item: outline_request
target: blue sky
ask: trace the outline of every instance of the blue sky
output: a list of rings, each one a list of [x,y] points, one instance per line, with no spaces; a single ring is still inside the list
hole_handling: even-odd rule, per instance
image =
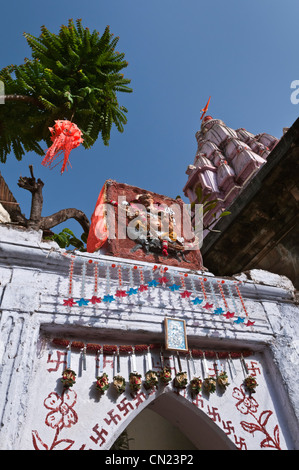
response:
[[[244,127],[254,133],[267,132],[279,138],[283,128],[291,126],[298,116],[299,106],[291,103],[291,81],[299,79],[299,30],[298,26],[299,4],[297,0],[274,1],[270,0],[230,0],[226,1],[178,0],[115,0],[57,1],[45,2],[30,0],[24,2],[12,0],[1,5],[0,54],[0,68],[12,63],[19,64],[31,55],[23,31],[38,36],[43,23],[51,32],[58,32],[60,26],[70,19],[82,18],[82,25],[102,32],[109,23],[112,34],[119,36],[118,50],[125,53],[129,65],[124,75],[131,80],[132,94],[119,94],[119,102],[128,108],[128,123],[123,134],[113,130],[109,147],[105,147],[100,138],[90,150],[76,149],[71,154],[72,169],[60,176],[59,167],[50,170],[41,165],[41,157],[29,152],[20,163],[11,153],[6,164],[0,164],[0,170],[27,217],[30,209],[30,194],[16,186],[19,176],[29,175],[28,165],[33,163],[35,175],[45,181],[43,216],[49,215],[63,208],[75,207],[84,211],[89,218],[93,212],[98,195],[106,179],[112,179],[172,197],[183,194],[182,189],[187,179],[186,167],[193,162],[196,151],[195,133],[200,127],[200,110],[211,96],[209,114],[222,120],[232,128]],[[66,226],[80,235],[82,231],[78,223],[69,221],[55,229],[56,233]]]

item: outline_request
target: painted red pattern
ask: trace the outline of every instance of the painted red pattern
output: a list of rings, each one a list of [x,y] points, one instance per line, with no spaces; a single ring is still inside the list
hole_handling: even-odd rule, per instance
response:
[[[37,450],[70,450],[76,442],[70,439],[60,439],[60,434],[63,429],[69,428],[78,422],[78,416],[74,408],[77,400],[77,396],[75,390],[64,390],[61,396],[54,392],[50,393],[44,401],[44,406],[49,411],[45,419],[45,424],[55,430],[54,438],[51,444],[45,443],[36,430],[32,431],[33,447]],[[255,398],[247,395],[242,385],[233,389],[232,397],[237,400],[236,408],[243,415],[250,416],[254,421],[241,421],[240,425],[245,431],[254,436],[254,432],[261,432],[265,437],[260,443],[260,448],[267,448],[280,449],[280,441],[278,424],[274,428],[272,436],[267,428],[269,419],[274,413],[270,410],[262,411],[260,416],[258,412],[259,405]],[[115,407],[108,411],[100,424],[96,423],[91,429],[90,440],[100,448],[106,443],[109,436],[110,425],[117,425],[152,395],[155,391],[145,392],[141,391],[129,397],[123,397]],[[246,440],[236,435],[235,426],[232,421],[222,419],[220,410],[211,404],[207,404],[200,393],[191,401],[195,406],[203,410],[226,434],[235,444],[238,450],[247,450]],[[54,368],[48,368],[48,372],[57,371],[60,364],[65,363],[65,356],[57,350],[57,360],[48,358],[48,363],[54,363]],[[249,368],[252,375],[261,374],[256,362],[251,361]],[[188,390],[174,390],[174,392],[188,399]],[[89,447],[88,443],[82,443],[80,451]],[[113,361],[107,360],[104,365],[112,367]],[[217,372],[211,367],[210,372],[214,376]],[[157,369],[160,366],[157,361]]]
[[[78,422],[78,415],[74,409],[77,399],[77,393],[73,390],[64,390],[60,397],[56,392],[51,392],[44,401],[44,405],[46,409],[50,410],[45,419],[45,424],[55,430],[54,438],[51,444],[45,443],[41,438],[37,430],[33,430],[32,433],[33,445],[35,450],[68,450],[73,446],[74,441],[70,439],[59,439],[59,435],[64,428],[69,428]]]
[[[248,415],[252,417],[254,421],[249,422],[245,421],[241,421],[240,423],[243,429],[247,432],[253,435],[258,431],[264,434],[264,439],[260,443],[260,448],[271,448],[281,450],[280,441],[279,428],[277,424],[274,428],[272,437],[266,428],[269,419],[273,413],[271,410],[264,410],[258,417],[258,409],[259,405],[257,401],[251,396],[247,396],[244,390],[243,384],[239,388],[235,387],[232,396],[239,402],[235,405],[239,412],[244,415]]]

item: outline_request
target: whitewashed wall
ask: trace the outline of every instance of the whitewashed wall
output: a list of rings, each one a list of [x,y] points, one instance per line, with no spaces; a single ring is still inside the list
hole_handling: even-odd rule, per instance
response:
[[[160,287],[108,304],[65,306],[64,299],[68,299],[70,255],[65,255],[56,245],[42,242],[41,234],[0,226],[0,297],[1,301],[0,338],[0,410],[1,422],[0,449],[68,448],[75,449],[109,449],[115,439],[144,407],[149,406],[169,419],[175,419],[176,424],[198,448],[204,448],[207,436],[214,439],[214,447],[249,449],[274,448],[299,449],[299,411],[297,370],[299,365],[298,330],[298,307],[294,301],[295,293],[291,283],[285,278],[256,270],[237,276],[243,283],[241,289],[249,319],[255,322],[251,328],[236,324],[222,316],[210,314],[200,306],[195,306],[175,292]],[[227,361],[222,361],[228,372],[230,384],[224,393],[217,392],[208,396],[201,394],[196,398],[192,397],[188,388],[179,392],[171,384],[150,393],[143,389],[134,397],[129,390],[117,398],[111,388],[100,398],[94,388],[95,376],[95,353],[87,353],[87,367],[80,376],[80,351],[72,350],[72,366],[78,373],[76,384],[69,392],[63,394],[60,379],[66,363],[66,349],[53,344],[52,339],[57,338],[100,344],[126,345],[160,343],[164,341],[163,321],[165,316],[178,317],[186,320],[189,346],[196,349],[221,351],[250,349],[253,353],[245,360],[250,372],[256,375],[259,385],[251,400],[243,387],[244,373],[239,359],[233,360],[237,373],[232,375]],[[82,262],[90,260],[106,263],[107,257],[76,253],[73,294],[78,300],[82,295]],[[84,295],[91,297],[94,286],[92,267],[88,266]],[[122,355],[121,374],[128,377],[131,365],[129,356]],[[105,368],[111,380],[113,375],[113,355],[105,357]],[[103,296],[106,283],[104,266],[99,278],[99,295]],[[137,356],[138,371],[143,374],[145,369],[143,354]],[[196,359],[197,372],[202,376],[202,359]],[[192,372],[186,359],[181,360],[191,379]],[[159,354],[153,354],[154,366],[159,371]],[[170,355],[169,362],[174,374],[178,367]],[[153,266],[144,264],[144,273],[150,273]],[[237,307],[241,312],[242,307],[237,296],[234,301]],[[216,373],[211,359],[208,364],[211,373]],[[117,290],[117,281],[111,280],[111,289]],[[195,425],[198,430],[198,440],[191,431]],[[124,270],[133,263],[124,262]],[[205,277],[213,279],[209,273]]]

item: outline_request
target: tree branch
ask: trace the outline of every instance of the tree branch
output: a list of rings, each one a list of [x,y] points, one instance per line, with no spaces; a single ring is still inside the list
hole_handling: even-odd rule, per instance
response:
[[[1,100],[8,101],[18,101],[31,103],[38,107],[42,109],[44,109],[44,105],[37,99],[33,97],[24,95],[20,95],[12,94],[10,95],[0,95],[0,102]]]
[[[24,219],[26,223],[24,225],[35,230],[48,230],[62,223],[71,218],[73,218],[82,226],[84,233],[88,234],[90,226],[89,220],[83,211],[73,208],[63,209],[49,216],[43,217],[41,216],[43,204],[43,198],[42,191],[44,184],[40,179],[36,180],[33,173],[33,168],[32,165],[29,166],[31,177],[19,177],[18,186],[31,192],[32,196],[31,211],[29,220]]]
[[[39,229],[39,225],[40,223],[43,204],[43,199],[42,190],[44,183],[40,179],[36,180],[33,173],[33,169],[32,165],[29,166],[31,177],[20,177],[18,182],[18,186],[31,192],[32,196],[32,200],[31,207],[30,217],[27,223],[27,226],[34,229]]]
[[[44,230],[48,230],[62,223],[71,218],[73,218],[80,224],[83,229],[84,233],[89,233],[90,223],[87,217],[83,211],[73,208],[69,208],[67,209],[63,209],[57,212],[50,216],[42,217],[40,223],[40,229]]]

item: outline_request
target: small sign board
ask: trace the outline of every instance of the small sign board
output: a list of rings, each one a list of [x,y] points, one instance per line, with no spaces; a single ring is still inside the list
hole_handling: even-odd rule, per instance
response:
[[[166,317],[164,320],[165,324],[165,349],[167,350],[187,352],[188,348],[186,332],[186,325],[185,320],[178,319]]]

